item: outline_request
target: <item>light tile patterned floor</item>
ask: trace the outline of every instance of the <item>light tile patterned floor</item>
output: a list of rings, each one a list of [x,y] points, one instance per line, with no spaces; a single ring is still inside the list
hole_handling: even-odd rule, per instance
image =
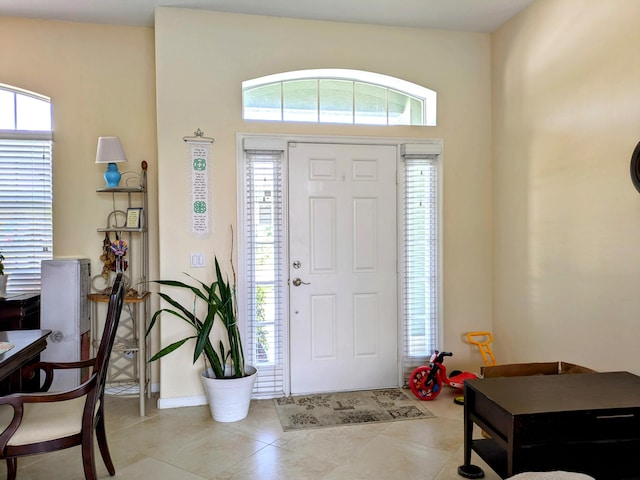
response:
[[[146,417],[138,417],[138,398],[107,397],[106,410],[108,437],[117,476],[109,476],[96,449],[99,479],[156,480],[390,480],[461,480],[456,472],[463,459],[463,407],[453,403],[454,392],[447,390],[427,406],[437,418],[358,426],[348,426],[283,433],[271,400],[253,400],[248,418],[232,423],[213,423],[207,406],[157,410],[153,399],[149,401]],[[79,446],[63,451],[19,460],[18,480],[84,480]],[[474,453],[472,462],[484,468],[487,480],[500,480]],[[0,465],[0,476],[6,475],[4,465]]]

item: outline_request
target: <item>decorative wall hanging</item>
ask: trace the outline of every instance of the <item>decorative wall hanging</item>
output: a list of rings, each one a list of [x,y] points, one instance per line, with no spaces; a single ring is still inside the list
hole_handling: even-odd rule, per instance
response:
[[[189,148],[189,154],[188,159],[191,172],[190,212],[191,220],[191,233],[197,236],[208,236],[211,232],[211,228],[210,223],[212,206],[210,200],[210,155],[211,145],[214,141],[214,138],[205,137],[203,132],[199,129],[194,132],[194,136],[183,137]]]

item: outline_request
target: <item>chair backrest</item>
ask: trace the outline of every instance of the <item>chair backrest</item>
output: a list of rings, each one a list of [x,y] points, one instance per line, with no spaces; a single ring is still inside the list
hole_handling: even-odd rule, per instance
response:
[[[97,389],[98,396],[102,396],[105,386],[107,375],[107,370],[110,356],[112,351],[120,318],[124,302],[126,288],[123,279],[123,273],[118,273],[114,282],[110,295],[104,329],[98,350],[96,355],[93,369],[93,373],[97,373]]]

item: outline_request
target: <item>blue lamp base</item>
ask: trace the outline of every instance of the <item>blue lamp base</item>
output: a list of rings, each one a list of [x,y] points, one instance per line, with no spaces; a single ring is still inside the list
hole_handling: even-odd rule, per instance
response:
[[[116,163],[108,163],[107,168],[104,174],[104,178],[106,182],[106,186],[111,188],[118,187],[121,176],[120,172],[118,170]]]

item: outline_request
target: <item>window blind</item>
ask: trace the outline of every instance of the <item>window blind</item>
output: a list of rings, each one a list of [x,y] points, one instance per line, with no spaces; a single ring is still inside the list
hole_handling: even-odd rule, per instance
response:
[[[413,368],[425,364],[438,343],[439,308],[438,249],[438,171],[436,155],[408,155],[404,156],[403,201],[403,254],[402,270],[403,286],[402,291],[403,359],[403,377],[406,385]]]
[[[17,131],[7,132],[0,131],[0,250],[5,257],[5,274],[9,274],[8,292],[40,290],[40,261],[52,258],[52,145],[50,132],[20,135]]]
[[[283,152],[279,150],[245,150],[245,180],[244,219],[245,237],[244,264],[245,298],[249,352],[247,362],[257,367],[258,376],[253,393],[254,398],[284,396],[285,357],[284,310],[284,265],[283,172]]]

